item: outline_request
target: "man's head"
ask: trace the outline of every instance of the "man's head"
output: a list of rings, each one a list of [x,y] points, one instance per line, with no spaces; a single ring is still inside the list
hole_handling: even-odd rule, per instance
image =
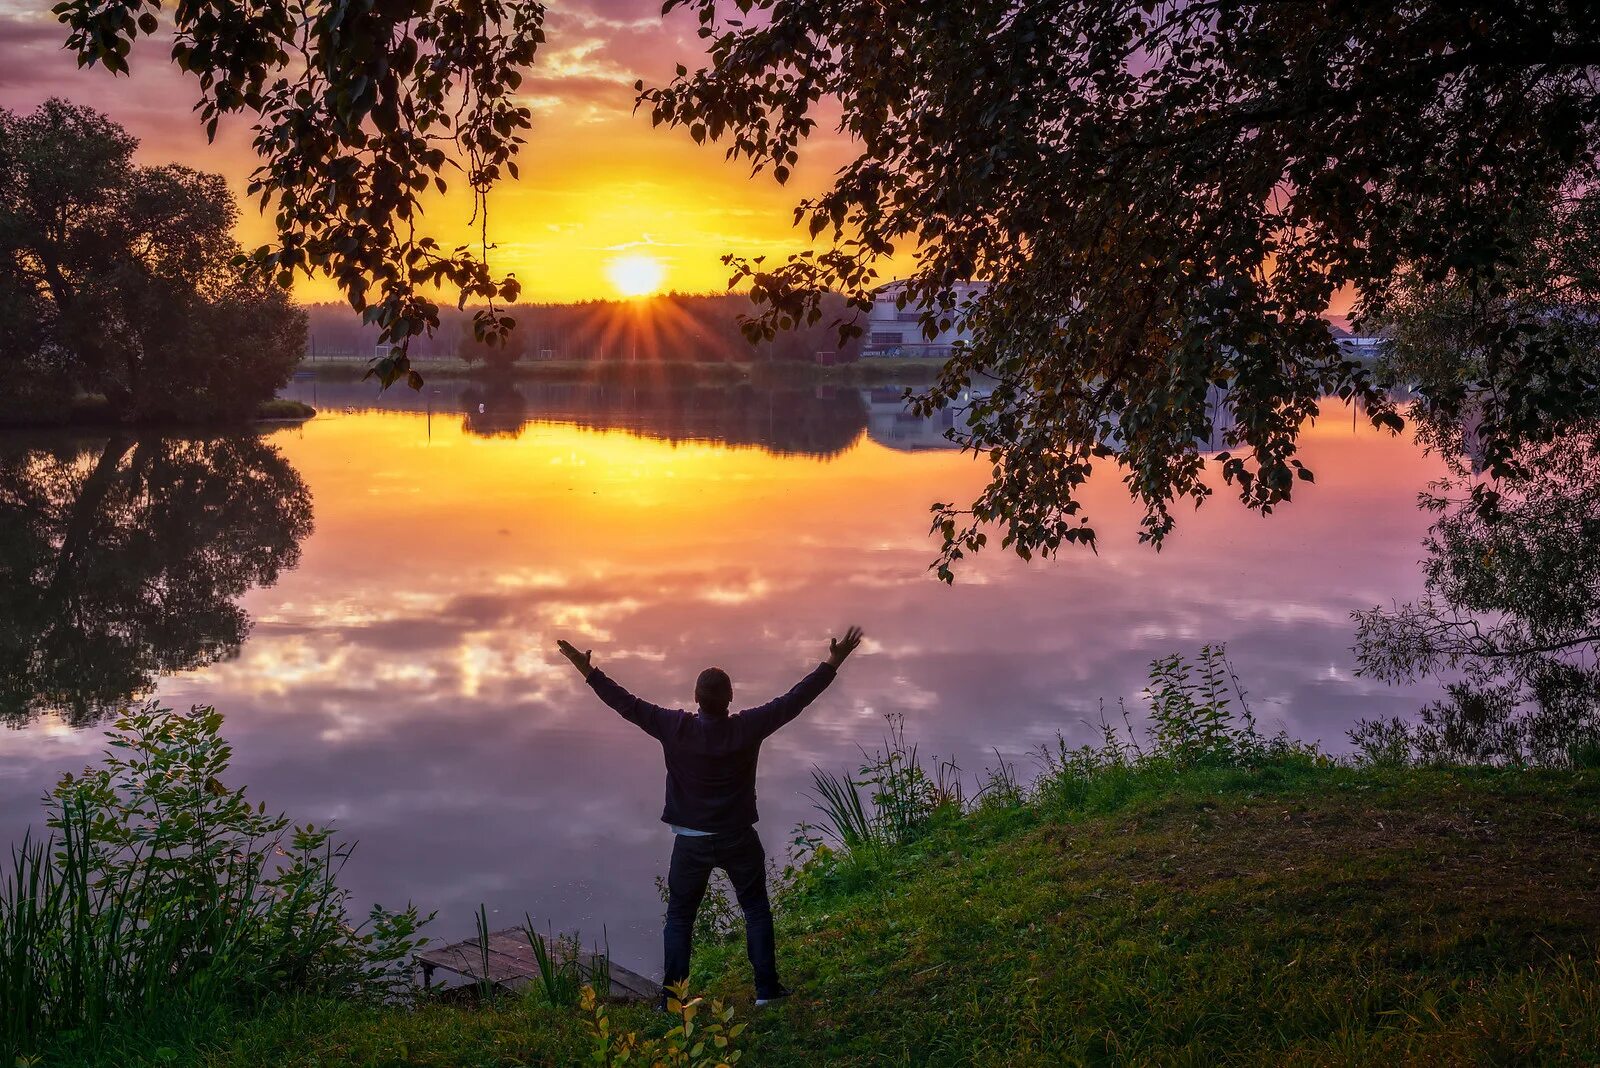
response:
[[[724,717],[728,715],[733,696],[731,680],[728,674],[720,668],[711,667],[702,671],[698,677],[695,688],[695,698],[701,714],[716,717]]]

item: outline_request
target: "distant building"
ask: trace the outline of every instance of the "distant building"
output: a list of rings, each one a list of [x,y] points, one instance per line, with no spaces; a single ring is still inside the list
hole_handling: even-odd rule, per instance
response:
[[[1359,336],[1347,334],[1336,338],[1336,343],[1344,355],[1364,363],[1369,363],[1375,360],[1381,355],[1382,347],[1388,339],[1380,336]]]
[[[884,357],[948,357],[956,343],[967,339],[968,333],[951,324],[951,329],[940,331],[932,340],[923,336],[920,320],[925,307],[911,304],[899,308],[899,299],[905,288],[904,282],[891,282],[877,289],[860,352],[863,358]],[[986,283],[971,282],[956,284],[957,308],[986,288]]]

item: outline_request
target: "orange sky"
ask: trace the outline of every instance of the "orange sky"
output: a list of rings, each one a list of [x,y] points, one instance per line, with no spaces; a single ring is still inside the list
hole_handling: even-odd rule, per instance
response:
[[[721,148],[696,146],[683,132],[651,128],[648,116],[632,114],[635,78],[659,85],[670,78],[675,63],[694,65],[701,54],[693,17],[661,18],[659,0],[583,0],[550,5],[548,41],[522,94],[534,111],[536,127],[520,159],[521,181],[506,182],[490,197],[492,262],[496,269],[514,271],[523,283],[525,300],[555,301],[618,296],[606,265],[622,256],[649,254],[665,267],[662,288],[690,291],[722,290],[729,274],[718,258],[725,252],[779,257],[802,247],[801,234],[790,225],[797,198],[820,189],[845,155],[842,141],[827,133],[815,141],[786,188],[766,178],[750,182],[746,166],[724,162]],[[104,110],[142,139],[141,159],[148,163],[174,161],[225,174],[241,197],[253,162],[246,123],[237,121],[208,146],[191,109],[197,88],[167,62],[165,44],[144,40],[132,56],[133,78],[115,78],[99,68],[80,71],[61,45],[65,33],[51,18],[46,2],[0,0],[0,105],[26,111],[51,94]],[[466,193],[454,190],[429,206],[428,227],[448,247],[475,240]],[[269,238],[271,223],[247,204],[239,235],[247,246]],[[298,284],[295,294],[306,301],[336,298],[326,281]]]

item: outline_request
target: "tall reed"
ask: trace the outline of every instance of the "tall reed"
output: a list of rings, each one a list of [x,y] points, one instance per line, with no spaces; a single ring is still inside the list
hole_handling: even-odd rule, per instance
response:
[[[611,968],[608,936],[602,949],[598,946],[589,959],[589,967],[585,970],[580,937],[576,934],[556,936],[551,930],[545,937],[538,933],[530,916],[526,914],[521,928],[530,945],[538,972],[539,987],[549,1005],[560,1007],[576,1006],[586,985],[603,999],[609,996],[611,987]]]

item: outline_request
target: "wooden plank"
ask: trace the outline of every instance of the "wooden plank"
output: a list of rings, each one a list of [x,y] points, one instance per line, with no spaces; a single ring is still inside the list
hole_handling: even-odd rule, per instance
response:
[[[486,980],[497,985],[519,986],[538,977],[537,961],[524,931],[518,927],[489,933],[486,954],[476,938],[440,947],[425,949],[414,954],[415,963],[430,968],[443,969],[476,981]],[[663,989],[651,980],[612,961],[609,965],[610,990],[600,992],[614,1000],[637,1001],[656,1001]],[[596,982],[596,963],[601,955],[580,950],[576,962],[580,976],[586,982]],[[570,947],[558,943],[552,949],[557,954],[570,953]]]
[[[518,962],[504,958],[497,954],[491,953],[488,958],[488,971],[484,971],[484,956],[476,945],[458,944],[416,956],[420,963],[448,970],[475,980],[486,979],[491,982],[499,983],[521,978],[530,978],[529,971]]]
[[[537,961],[531,945],[528,940],[526,933],[519,929],[491,933],[489,937],[489,946],[492,951],[513,959],[524,962],[529,969],[530,976],[537,972]]]
[[[415,956],[420,963],[444,968],[473,979],[486,978],[494,983],[519,978],[531,978],[536,972],[530,947],[524,942],[525,955],[504,952],[502,947],[511,948],[508,940],[502,939],[498,946],[492,934],[489,951],[486,955],[475,938],[436,949],[423,951]],[[487,975],[482,974],[486,958],[489,970]]]
[[[658,998],[662,991],[662,987],[653,981],[612,961],[609,967],[613,995],[617,996],[624,990],[630,999],[652,1001]],[[588,963],[587,974],[593,975],[594,963],[592,955]]]

